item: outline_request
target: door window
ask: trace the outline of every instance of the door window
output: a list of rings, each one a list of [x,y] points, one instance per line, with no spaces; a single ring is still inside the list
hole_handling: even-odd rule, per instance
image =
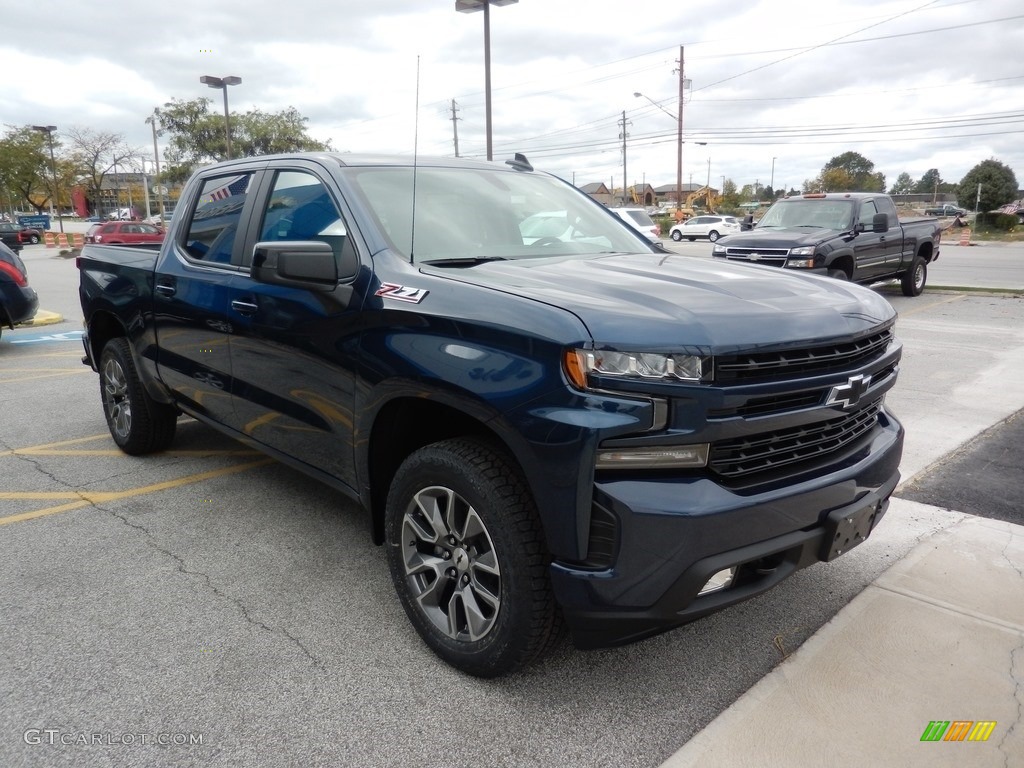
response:
[[[309,172],[288,170],[277,172],[270,196],[261,215],[260,241],[321,241],[329,244],[333,250],[340,274],[352,274],[356,261],[356,253],[340,213],[329,192],[319,178]]]
[[[198,196],[190,218],[184,247],[188,257],[206,262],[226,264],[231,262],[239,223],[253,177],[252,172],[206,179]]]

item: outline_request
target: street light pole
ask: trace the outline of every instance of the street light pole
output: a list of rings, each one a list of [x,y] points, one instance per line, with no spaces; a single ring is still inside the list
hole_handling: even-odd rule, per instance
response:
[[[60,232],[64,234],[63,220],[59,213],[60,204],[57,175],[53,145],[53,132],[58,128],[52,125],[44,126],[33,125],[33,129],[47,134],[51,163],[51,169],[53,177],[53,187],[50,204],[51,216],[53,216],[53,206],[54,198],[57,198],[58,213],[57,217],[59,224]]]
[[[205,75],[200,77],[200,82],[207,85],[212,88],[223,90],[224,111],[225,117],[225,131],[227,155],[226,159],[232,159],[232,153],[230,129],[230,119],[228,105],[228,86],[241,84],[242,80],[239,76],[214,77],[214,76]]]
[[[484,28],[485,87],[485,119],[486,141],[486,157],[488,161],[493,159],[491,95],[490,58],[490,13],[489,9],[491,5],[504,6],[519,2],[516,0],[456,0],[456,12],[471,13],[483,10]]]
[[[160,174],[159,154],[157,142],[157,129],[156,125],[157,119],[156,114],[147,117],[145,122],[151,125],[152,129],[155,169],[156,190],[158,198],[160,214],[162,221],[165,217],[164,200],[161,187]]]
[[[776,157],[772,157],[772,166],[771,175],[770,186],[772,190],[773,199],[778,197],[775,190],[774,185],[774,174]]]

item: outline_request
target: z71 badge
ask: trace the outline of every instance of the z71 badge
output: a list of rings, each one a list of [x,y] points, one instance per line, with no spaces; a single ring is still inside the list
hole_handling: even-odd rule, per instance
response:
[[[412,303],[420,303],[428,293],[428,289],[420,289],[389,283],[382,283],[380,287],[374,295]]]

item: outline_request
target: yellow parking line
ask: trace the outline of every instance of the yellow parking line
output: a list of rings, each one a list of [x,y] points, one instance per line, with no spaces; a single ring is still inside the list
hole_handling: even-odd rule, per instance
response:
[[[899,316],[902,317],[913,314],[947,303],[963,300],[966,297],[963,295],[956,295],[945,299],[928,304],[917,306],[909,310],[899,312]]]
[[[4,451],[0,452],[0,456],[13,455],[21,453],[30,452],[34,450],[48,449],[63,446],[89,442],[105,438],[109,438],[109,431],[95,435],[56,442],[23,448]]]
[[[38,518],[94,504],[102,503],[140,496],[211,479],[238,473],[271,463],[272,459],[267,458],[244,464],[209,471],[137,488],[114,492],[95,492],[87,491],[76,493],[53,492],[58,495],[47,495],[51,492],[38,492],[44,495],[34,496],[23,494],[20,498],[76,498],[80,500],[69,503],[0,518],[0,526]],[[13,498],[12,494],[2,493],[0,498]]]

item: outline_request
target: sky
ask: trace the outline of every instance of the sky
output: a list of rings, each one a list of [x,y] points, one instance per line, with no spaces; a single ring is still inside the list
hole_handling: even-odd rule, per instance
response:
[[[904,171],[916,180],[933,168],[954,184],[981,161],[994,157],[1012,169],[1024,187],[1024,5],[1018,0],[749,0],[735,4],[701,0],[522,0],[490,9],[492,118],[495,161],[523,152],[534,166],[576,183],[672,185],[676,182],[680,47],[688,86],[683,104],[683,183],[756,184],[798,189],[836,155],[853,150],[871,161],[890,187]],[[201,75],[242,77],[227,93],[231,111],[296,109],[308,119],[308,133],[339,151],[454,156],[457,130],[459,155],[486,158],[483,13],[456,13],[454,0],[178,0],[174,2],[50,0],[0,0],[5,35],[0,42],[0,122],[6,126],[55,125],[122,133],[127,144],[152,157],[152,132],[144,120],[170,99],[213,98],[212,110],[223,111],[223,93],[199,83]]]

